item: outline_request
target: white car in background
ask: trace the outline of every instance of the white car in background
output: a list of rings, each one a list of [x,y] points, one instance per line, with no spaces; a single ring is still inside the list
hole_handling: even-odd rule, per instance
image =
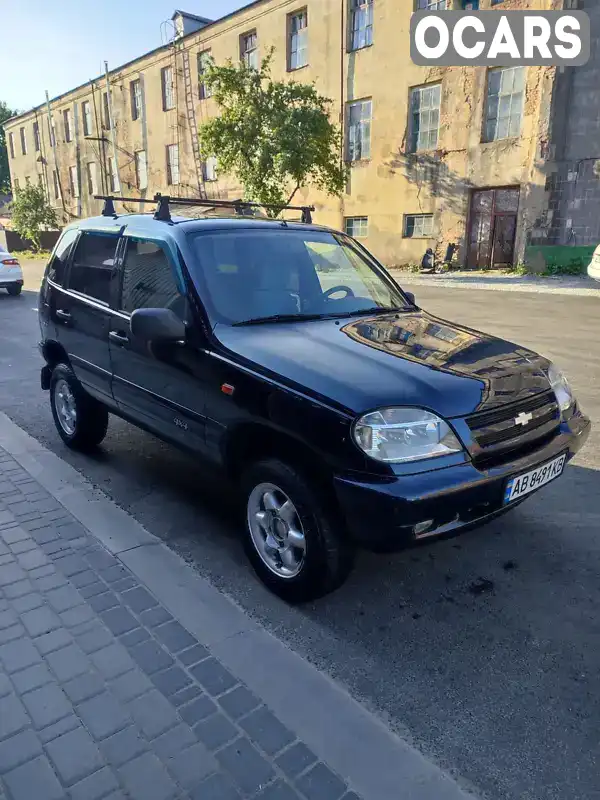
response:
[[[10,295],[16,296],[21,293],[23,285],[23,273],[18,259],[7,251],[0,244],[0,289],[6,289]]]
[[[593,255],[587,271],[589,276],[596,281],[600,281],[600,246],[599,244]]]

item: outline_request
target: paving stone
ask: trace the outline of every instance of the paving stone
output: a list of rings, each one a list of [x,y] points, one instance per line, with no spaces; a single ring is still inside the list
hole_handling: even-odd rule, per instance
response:
[[[139,624],[127,609],[123,606],[119,606],[100,613],[102,619],[112,633],[117,636],[125,633],[138,627]]]
[[[71,713],[60,720],[42,729],[38,733],[39,737],[43,744],[46,744],[70,731],[75,729],[81,725],[81,721],[79,719],[74,713]]]
[[[185,671],[178,667],[174,666],[160,673],[155,673],[152,677],[152,681],[161,692],[169,698],[173,695],[189,686],[192,682],[190,677]]]
[[[297,784],[302,793],[307,796],[307,800],[339,800],[347,790],[346,784],[337,776],[323,763],[320,762],[308,772],[297,780]]]
[[[54,526],[46,526],[44,527],[40,527],[31,531],[30,530],[31,536],[39,545],[58,540],[58,534]]]
[[[54,567],[50,562],[48,564],[36,567],[28,571],[28,576],[33,579],[38,579],[55,573]]]
[[[222,708],[232,719],[236,720],[257,708],[260,704],[259,699],[244,686],[238,686],[225,694],[219,697],[218,702]]]
[[[97,741],[104,739],[127,726],[131,720],[111,694],[105,692],[84,702],[77,706],[77,712],[88,729]]]
[[[282,781],[276,781],[276,782],[267,787],[257,796],[256,800],[300,800],[300,796],[287,784]]]
[[[104,582],[100,582],[96,573],[90,569],[86,569],[70,577],[72,585],[79,589],[99,582],[104,586],[106,591],[106,585]]]
[[[240,738],[217,753],[216,758],[224,769],[229,772],[235,783],[244,793],[251,794],[257,792],[271,780],[275,774],[270,764],[260,754],[246,738]]]
[[[70,608],[80,605],[83,599],[74,587],[66,585],[47,592],[46,598],[54,610],[58,612],[63,612]]]
[[[212,773],[217,771],[218,765],[215,759],[202,744],[196,743],[189,748],[175,755],[167,761],[167,767],[169,771],[183,788],[187,789],[191,789],[195,787],[205,778]]]
[[[58,616],[47,606],[43,606],[32,610],[21,615],[21,619],[30,636],[35,637],[40,636],[62,626]]]
[[[133,726],[130,726],[117,733],[101,742],[100,747],[107,761],[115,767],[119,767],[146,751],[147,747],[146,742],[142,740]]]
[[[131,577],[127,577],[119,580],[111,584],[111,589],[116,592],[121,593],[133,588],[139,585],[137,581]]]
[[[194,725],[204,719],[217,712],[217,706],[207,695],[203,694],[189,704],[179,709],[180,716],[190,725]]]
[[[361,800],[361,798],[354,792],[347,792],[344,796],[343,794],[342,800]]]
[[[26,572],[15,562],[0,566],[0,587],[4,587],[22,580],[26,577]]]
[[[72,643],[72,638],[69,632],[63,628],[59,628],[59,629],[43,635],[34,639],[34,644],[42,655],[46,655],[51,652]]]
[[[91,662],[84,654],[81,649],[74,644],[72,644],[66,647],[48,654],[46,659],[59,681],[67,681],[81,674],[88,672],[91,668]]]
[[[168,729],[178,724],[179,718],[175,710],[167,700],[158,691],[153,689],[147,693],[136,698],[127,704],[127,709],[143,733],[150,739],[155,738]]]
[[[13,694],[9,694],[0,699],[0,741],[19,732],[21,730],[29,725],[30,721],[23,705],[17,696]]]
[[[98,621],[94,621],[91,627],[81,634],[75,633],[75,637],[82,650],[87,654],[94,653],[109,645],[114,643],[112,635],[105,626]]]
[[[128,591],[123,592],[121,596],[126,605],[138,614],[157,605],[157,600],[143,587],[139,586]]]
[[[67,580],[63,576],[56,572],[51,575],[45,576],[36,580],[35,583],[37,590],[44,592],[54,588],[56,588],[67,585]]]
[[[71,787],[70,792],[71,800],[99,800],[106,797],[106,793],[114,790],[118,790],[118,783],[110,768],[104,767]],[[111,797],[116,797],[112,793]],[[126,799],[121,794],[121,798]]]
[[[194,732],[200,741],[204,743],[209,750],[213,751],[221,747],[236,738],[239,734],[238,729],[222,714],[218,713],[211,716],[195,725]]]
[[[107,584],[101,581],[97,580],[83,586],[79,587],[78,591],[83,598],[87,599],[91,597],[96,596],[103,593],[107,591]]]
[[[11,737],[0,742],[0,774],[8,771],[34,758],[42,753],[42,747],[37,735],[30,729],[22,731]]]
[[[3,555],[0,555],[0,566],[11,563],[14,563],[15,559],[14,558],[11,554],[7,554]]]
[[[152,753],[146,753],[125,765],[119,772],[122,781],[127,791],[131,796],[132,800],[170,800],[175,796],[177,789],[164,767]]]
[[[34,586],[29,579],[25,579],[4,587],[3,588],[3,593],[7,599],[13,599],[21,597],[34,592],[35,591]]]
[[[178,692],[170,697],[169,700],[174,706],[178,708],[187,704],[202,694],[201,689],[195,684],[192,685]]]
[[[104,762],[96,745],[85,729],[81,726],[55,739],[46,745],[46,751],[64,785],[69,786],[86,777],[102,767]]]
[[[14,626],[19,620],[14,610],[8,607],[5,611],[0,611],[0,630]]]
[[[95,652],[91,653],[90,658],[98,670],[107,680],[115,678],[133,669],[135,665],[128,652],[122,645],[113,641],[113,643]]]
[[[116,698],[123,702],[127,702],[152,689],[153,686],[148,677],[136,667],[129,671],[110,681],[109,685],[112,692]]]
[[[109,567],[108,569],[102,569],[98,571],[103,580],[104,580],[108,583],[113,583],[118,580],[130,577],[130,572],[120,564]]]
[[[140,613],[140,619],[143,625],[147,627],[152,628],[172,620],[173,618],[163,607],[159,606]]]
[[[56,722],[71,712],[71,706],[66,696],[60,687],[54,684],[48,684],[23,695],[22,699],[35,725],[38,729],[43,728]]]
[[[0,698],[3,697],[12,692],[13,688],[9,678],[0,670]]]
[[[119,640],[125,647],[130,648],[134,646],[150,639],[150,633],[144,628],[140,627],[121,636]]]
[[[129,651],[132,657],[143,670],[149,675],[166,669],[173,665],[174,661],[168,653],[153,640],[149,640],[133,647]]]
[[[158,757],[162,759],[167,759],[186,749],[197,742],[197,740],[189,726],[180,723],[180,724],[161,735],[154,740],[151,745]]]
[[[223,774],[218,773],[201,782],[196,788],[190,792],[191,800],[241,800],[241,796],[233,786]]]
[[[118,560],[112,555],[102,548],[95,548],[87,553],[85,557],[87,562],[96,570],[107,569],[113,566],[119,565]]]
[[[260,746],[262,750],[272,756],[294,741],[296,737],[265,707],[263,706],[242,719],[238,723],[247,733],[252,740]]]
[[[154,629],[154,634],[167,648],[172,653],[177,653],[190,648],[197,643],[194,637],[181,625],[176,620],[163,625],[159,626]]]
[[[192,674],[209,694],[216,696],[223,693],[234,686],[237,682],[235,678],[214,658],[212,657],[201,662],[194,667],[190,669]]]
[[[22,554],[28,552],[32,550],[37,550],[37,544],[32,538],[28,538],[17,542],[11,545],[10,550],[16,555]],[[18,559],[19,563],[25,568],[27,568],[26,564],[25,564]]]
[[[105,591],[104,593],[95,595],[87,599],[89,604],[97,613],[103,612],[118,607],[120,604],[119,600],[116,594],[111,591]]]
[[[60,615],[63,622],[67,627],[74,627],[90,620],[94,618],[94,612],[88,605],[84,604],[67,610]]]
[[[67,556],[55,560],[56,567],[62,571],[67,577],[71,577],[77,575],[78,573],[85,572],[88,568],[87,564],[81,556],[77,555],[73,555]]]
[[[205,647],[199,644],[197,644],[189,649],[179,653],[176,657],[186,666],[191,666],[209,657],[210,653]]]
[[[87,530],[78,522],[74,520],[66,524],[56,525],[61,538],[68,540],[71,540],[87,536]]]
[[[40,663],[32,666],[26,669],[12,675],[12,680],[18,692],[23,694],[53,681],[54,679],[50,672],[44,664]]]
[[[44,756],[39,756],[8,772],[3,778],[10,793],[14,800],[43,800],[64,800],[64,791],[50,765],[48,759]]]
[[[11,627],[0,630],[0,645],[4,644],[13,640],[22,638],[25,634],[25,630],[22,625],[16,624]]]
[[[0,646],[0,661],[9,674],[19,670],[23,669],[41,661],[40,655],[30,640],[26,639],[19,639]]]
[[[105,690],[105,684],[95,672],[89,671],[74,678],[64,683],[62,687],[72,703],[77,704],[93,697]]]
[[[18,555],[17,560],[22,567],[26,570],[33,570],[49,563],[48,559],[43,551],[37,548],[31,549],[27,552],[23,552]]]
[[[294,778],[318,760],[315,755],[303,742],[297,742],[280,755],[275,761],[284,774],[291,778]]]
[[[41,595],[34,592],[17,598],[12,601],[13,608],[20,614],[42,606],[45,602]]]

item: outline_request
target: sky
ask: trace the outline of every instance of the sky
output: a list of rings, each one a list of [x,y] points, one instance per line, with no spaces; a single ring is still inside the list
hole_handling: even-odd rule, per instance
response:
[[[112,69],[164,43],[164,27],[160,25],[170,18],[176,8],[212,19],[217,19],[247,4],[250,0],[0,0],[0,16],[2,32],[2,53],[0,71],[0,98],[13,109],[24,111],[44,102],[46,88],[52,98],[103,73],[105,60]]]

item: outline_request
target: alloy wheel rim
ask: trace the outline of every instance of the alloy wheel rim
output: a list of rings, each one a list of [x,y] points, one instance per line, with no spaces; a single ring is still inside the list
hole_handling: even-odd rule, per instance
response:
[[[54,390],[54,399],[57,417],[62,428],[65,433],[70,436],[74,435],[76,430],[77,418],[76,403],[75,398],[67,381],[62,379],[56,382]]]
[[[306,540],[302,523],[295,505],[282,489],[271,483],[261,483],[254,488],[249,496],[247,506],[247,521],[253,544],[261,559],[270,570],[280,578],[291,579],[297,576],[303,568],[306,555]]]

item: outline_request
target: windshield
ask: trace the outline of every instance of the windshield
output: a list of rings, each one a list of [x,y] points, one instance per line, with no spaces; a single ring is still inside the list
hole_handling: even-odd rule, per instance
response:
[[[332,316],[348,316],[409,308],[409,304],[400,291],[370,258],[350,239],[342,235],[311,230],[304,231],[282,227],[281,230],[238,230],[189,235],[190,243],[195,257],[190,270],[211,315],[228,324],[240,324],[263,321],[274,318],[310,319]]]

